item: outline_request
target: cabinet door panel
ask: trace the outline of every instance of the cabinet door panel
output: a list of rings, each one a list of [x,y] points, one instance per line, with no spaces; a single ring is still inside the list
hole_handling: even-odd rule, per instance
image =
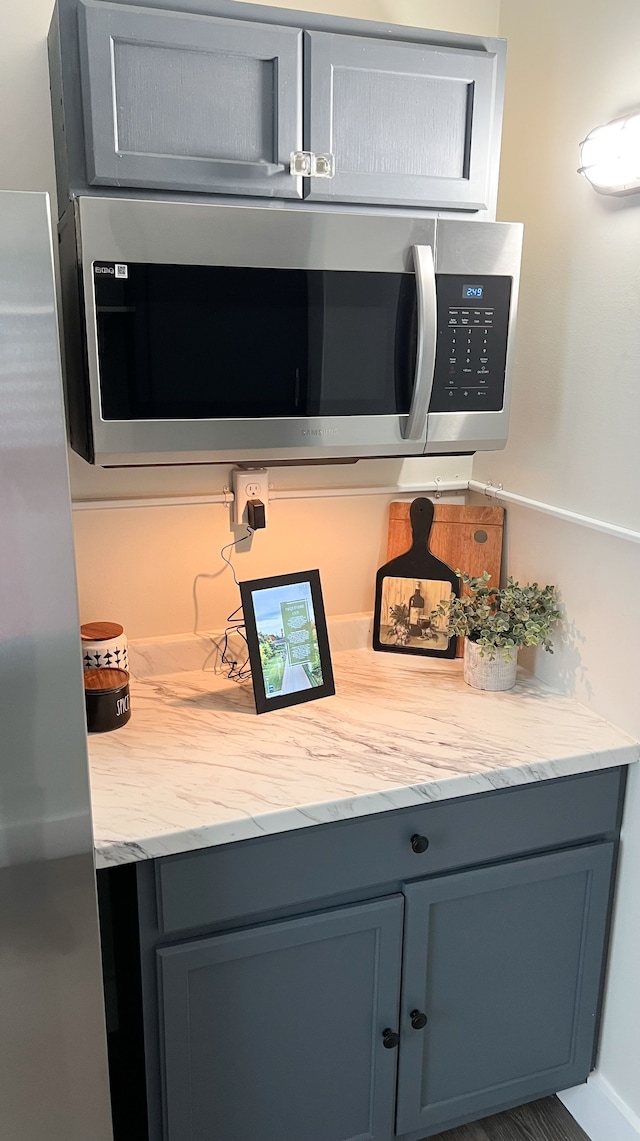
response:
[[[397,1124],[399,1135],[424,1128],[436,1133],[453,1121],[480,1117],[496,1105],[529,1100],[549,1090],[569,1087],[585,1080],[591,1067],[614,844],[604,844],[454,875],[407,886]],[[427,1026],[420,1030],[412,1029],[408,1013],[416,1007],[428,1015]]]
[[[83,0],[79,10],[82,75],[89,179],[92,183],[232,193],[301,197],[301,180],[288,174],[290,153],[301,145],[301,34],[300,30]]]
[[[387,1141],[392,1134],[397,1049],[383,1048],[382,1033],[387,1026],[397,1030],[403,907],[402,896],[157,950],[165,1077],[165,1123],[167,1141],[311,1141]]]
[[[336,174],[332,179],[311,178],[309,199],[413,204],[425,207],[449,206],[480,210],[488,206],[490,155],[494,113],[497,57],[487,52],[454,49],[444,50],[424,45],[385,41],[323,33],[305,33],[305,137],[310,151],[334,153]]]

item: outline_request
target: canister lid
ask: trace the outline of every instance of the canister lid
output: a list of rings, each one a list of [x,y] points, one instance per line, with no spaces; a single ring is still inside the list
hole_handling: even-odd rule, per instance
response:
[[[95,642],[108,640],[120,637],[124,633],[124,629],[122,625],[110,622],[94,622],[83,624],[80,628],[82,640]]]
[[[129,675],[127,671],[115,668],[93,668],[84,671],[84,685],[85,689],[95,693],[105,693],[120,689],[127,685],[129,681]]]

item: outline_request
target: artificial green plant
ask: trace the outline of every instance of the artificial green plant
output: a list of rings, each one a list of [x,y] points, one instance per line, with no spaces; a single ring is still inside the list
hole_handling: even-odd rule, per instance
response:
[[[541,588],[537,583],[522,586],[510,576],[503,589],[489,586],[490,576],[487,572],[476,578],[457,571],[469,593],[457,598],[453,596],[439,605],[432,616],[445,616],[448,636],[466,637],[480,647],[480,656],[495,659],[499,651],[506,651],[504,656],[507,661],[513,660],[514,654],[520,647],[543,646],[546,651],[553,653],[550,631],[561,617],[557,588],[551,584]]]

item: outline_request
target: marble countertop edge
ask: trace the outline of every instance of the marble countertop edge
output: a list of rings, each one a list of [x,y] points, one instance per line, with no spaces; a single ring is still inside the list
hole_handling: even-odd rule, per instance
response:
[[[95,860],[97,869],[168,856],[308,827],[366,816],[491,791],[503,790],[546,780],[572,776],[635,763],[640,759],[640,745],[630,740],[629,744],[587,755],[580,753],[559,759],[537,760],[520,765],[473,773],[453,773],[421,783],[358,794],[351,797],[275,809],[254,816],[240,813],[233,819],[162,834],[139,837],[135,840],[98,838],[95,842]]]

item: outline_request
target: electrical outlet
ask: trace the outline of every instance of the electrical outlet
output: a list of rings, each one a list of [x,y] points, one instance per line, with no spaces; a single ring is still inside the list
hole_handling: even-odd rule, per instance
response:
[[[265,507],[265,522],[268,518],[269,486],[267,469],[236,469],[232,470],[232,487],[234,495],[233,517],[232,521],[235,526],[247,523],[247,501],[251,499],[261,500]]]

